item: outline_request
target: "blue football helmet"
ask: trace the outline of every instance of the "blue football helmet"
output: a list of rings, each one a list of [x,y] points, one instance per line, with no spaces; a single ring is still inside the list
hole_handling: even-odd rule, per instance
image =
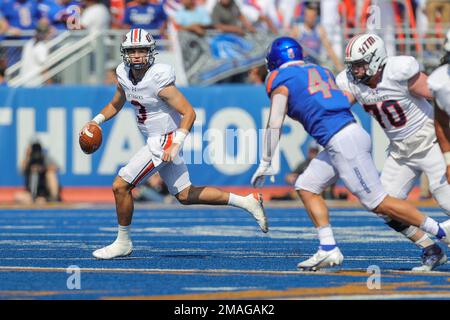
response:
[[[288,37],[279,37],[272,42],[267,51],[266,58],[266,64],[269,71],[273,71],[279,67],[283,64],[290,61],[303,60],[303,50],[301,46],[294,38]]]

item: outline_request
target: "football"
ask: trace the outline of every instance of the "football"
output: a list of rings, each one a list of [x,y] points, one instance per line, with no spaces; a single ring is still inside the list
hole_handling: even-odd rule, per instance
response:
[[[83,130],[80,134],[79,138],[79,142],[80,146],[84,153],[89,154],[91,154],[97,150],[101,146],[102,140],[102,132],[100,126],[92,123],[85,128]]]

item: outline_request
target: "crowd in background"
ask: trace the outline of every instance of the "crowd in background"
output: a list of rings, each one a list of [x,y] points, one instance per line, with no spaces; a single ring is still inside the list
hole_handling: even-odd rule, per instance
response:
[[[22,51],[23,69],[29,71],[44,63],[49,54],[44,43],[59,31],[80,29],[95,30],[140,28],[156,31],[156,39],[169,39],[169,28],[191,32],[202,38],[208,30],[244,35],[263,29],[276,35],[289,35],[298,39],[305,49],[307,62],[320,63],[325,57],[339,70],[343,69],[342,57],[346,41],[358,31],[373,31],[384,37],[389,55],[401,53],[405,45],[396,40],[410,37],[424,39],[443,39],[445,32],[450,25],[450,0],[408,0],[402,1],[380,0],[317,0],[313,1],[293,0],[77,0],[0,0],[0,86],[6,85],[5,69],[16,61],[8,59],[8,50],[2,50],[1,40],[27,39]],[[42,156],[33,163],[32,150],[39,155],[40,146],[34,143],[27,152],[28,162],[23,164],[22,168],[25,179],[26,191],[17,196],[17,201],[29,203],[41,198],[45,201],[54,201],[60,199],[60,187],[56,177],[57,167]],[[167,202],[167,190],[159,177],[155,176],[134,193],[137,200]],[[255,84],[263,84],[268,70],[263,66],[250,69],[245,81]],[[291,185],[293,180],[318,151],[313,147],[309,149],[308,160],[286,177],[286,182]],[[440,55],[438,44],[431,41],[416,49],[423,50],[424,55]],[[107,69],[104,84],[117,84],[114,69]],[[379,9],[379,22],[371,19],[377,12],[372,5]],[[38,76],[28,82],[39,81]],[[336,196],[331,189],[330,198]],[[286,198],[291,199],[293,195],[287,194]]]
[[[0,39],[20,37],[24,30],[35,30],[41,20],[45,20],[50,26],[57,30],[72,29],[121,29],[138,28],[157,30],[160,38],[167,38],[167,30],[169,23],[173,23],[176,28],[190,31],[202,36],[207,29],[213,28],[220,31],[240,34],[256,32],[260,28],[265,28],[276,34],[291,35],[296,37],[308,47],[313,55],[325,54],[332,59],[340,58],[346,41],[341,36],[350,37],[352,28],[379,29],[387,44],[390,55],[396,52],[394,38],[408,36],[399,34],[396,29],[406,21],[415,31],[414,36],[426,37],[431,36],[443,37],[445,25],[450,23],[450,0],[408,0],[402,1],[380,0],[315,0],[311,1],[297,0],[116,0],[0,0]],[[370,16],[377,13],[371,9],[371,5],[376,5],[380,10],[379,21],[374,23]],[[431,52],[435,49],[430,44],[426,49]]]

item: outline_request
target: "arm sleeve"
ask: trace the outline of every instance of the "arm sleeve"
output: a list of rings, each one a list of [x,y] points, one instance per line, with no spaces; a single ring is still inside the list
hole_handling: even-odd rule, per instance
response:
[[[281,130],[284,120],[286,112],[287,102],[287,96],[280,94],[275,94],[272,99],[271,107],[268,124],[267,128],[264,134],[264,141],[263,146],[262,157],[264,161],[270,162],[273,157],[276,148],[279,142]]]

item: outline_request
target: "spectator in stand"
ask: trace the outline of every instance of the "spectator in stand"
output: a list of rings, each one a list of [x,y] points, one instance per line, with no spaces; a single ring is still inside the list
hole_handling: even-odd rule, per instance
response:
[[[137,201],[144,201],[160,203],[170,203],[174,199],[170,195],[167,187],[162,179],[159,174],[160,173],[156,173],[149,178],[145,183],[137,187],[133,191],[133,198]]]
[[[421,38],[426,38],[428,26],[428,21],[426,13],[426,6],[427,0],[416,0],[416,13],[415,11],[416,19],[416,23],[418,36]]]
[[[5,78],[6,64],[2,62],[0,62],[0,87],[6,87],[7,85],[7,83]]]
[[[240,8],[242,13],[247,19],[256,29],[261,30],[268,30],[272,33],[276,35],[278,34],[278,30],[276,27],[275,22],[279,23],[279,17],[278,17],[276,5],[274,0],[237,0],[237,3]]]
[[[22,35],[22,31],[27,30],[35,30],[38,23],[41,18],[41,14],[38,8],[38,3],[33,0],[11,0],[3,2],[2,8],[2,13],[8,23],[9,27],[7,31],[8,36],[17,37]]]
[[[83,28],[91,31],[96,30],[105,30],[109,29],[111,19],[109,11],[107,7],[99,0],[82,0],[81,2],[83,9],[80,20],[82,29]]]
[[[447,0],[428,0],[426,5],[426,9],[428,20],[430,24],[430,27],[434,29],[437,21],[439,20],[441,24],[446,24],[450,23],[450,2]]]
[[[261,65],[263,66],[259,66],[251,68],[248,72],[247,81],[247,83],[257,85],[263,85],[265,81],[266,77],[268,73],[267,69],[265,65]]]
[[[392,56],[396,55],[396,46],[395,42],[396,38],[395,31],[396,26],[395,19],[399,17],[399,10],[395,10],[397,3],[391,0],[368,0],[364,1],[360,11],[363,25],[362,27],[366,28],[366,32],[374,33],[380,36],[384,40],[386,49],[388,56]]]
[[[335,68],[340,72],[343,68],[342,63],[337,56],[328,38],[325,30],[322,26],[318,24],[318,4],[313,2],[306,5],[304,12],[304,22],[294,26],[292,29],[291,36],[299,40],[305,51],[305,61],[312,63],[318,64],[322,53],[322,49],[325,49]]]
[[[21,170],[25,180],[25,190],[16,194],[15,197],[17,202],[23,204],[29,204],[33,203],[40,204],[44,204],[48,201],[61,201],[60,192],[61,190],[57,174],[58,168],[54,161],[45,153],[40,143],[36,141],[30,144],[27,148],[25,157],[21,165]]]
[[[285,182],[289,185],[294,186],[296,181],[300,174],[304,172],[312,160],[319,154],[320,150],[318,143],[313,139],[308,146],[307,158],[303,162],[299,163],[295,169],[290,173],[285,176]],[[323,191],[323,195],[325,199],[335,199],[335,182],[330,187]],[[284,195],[271,198],[277,200],[294,200],[298,198],[295,191],[291,191]],[[338,195],[338,199],[346,199],[348,194],[342,193]]]
[[[46,20],[39,21],[39,23],[35,31],[35,36],[31,39],[27,41],[23,48],[21,61],[22,61],[20,72],[20,77],[25,77],[27,81],[24,86],[31,87],[40,86],[43,82],[42,78],[43,68],[44,65],[47,60],[49,53],[46,42],[50,33],[50,26]]]
[[[58,30],[65,30],[70,29],[70,25],[74,23],[69,21],[70,17],[75,17],[78,12],[79,14],[79,2],[72,0],[44,0],[39,4],[39,8],[41,15],[45,17],[49,20],[50,24]]]
[[[298,0],[278,0],[277,3],[277,15],[279,18],[280,29],[282,34],[289,34],[294,22],[298,18],[300,5]]]
[[[143,29],[150,32],[152,30],[159,30],[159,36],[155,34],[154,38],[158,39],[161,38],[167,38],[167,33],[168,19],[162,4],[156,1],[142,0],[137,0],[128,4],[128,5],[125,11],[123,26],[124,29],[139,28]]]
[[[342,60],[343,56],[342,32],[341,23],[341,16],[338,14],[339,10],[339,0],[329,0],[325,1],[320,1],[320,11],[321,13],[320,18],[320,22],[329,37],[330,41],[333,51],[337,56],[339,60]]]
[[[0,11],[0,41],[4,39],[4,36],[8,29],[8,24],[2,13],[2,11]]]
[[[239,8],[233,0],[219,0],[216,4],[213,9],[212,16],[212,22],[215,28],[222,32],[233,33],[244,36],[246,31],[253,33],[257,31],[255,29],[247,19],[241,12]]]
[[[201,37],[205,35],[207,29],[212,27],[212,22],[208,12],[203,6],[199,6],[196,4],[196,0],[182,0],[183,8],[176,12],[175,17],[175,22],[178,29],[192,32],[196,34]]]
[[[450,23],[450,0],[428,0],[426,3],[426,14],[428,22],[428,38],[434,38],[439,37],[439,32],[443,38],[444,34],[445,26],[448,26]],[[436,56],[436,45],[433,43],[427,43],[426,50],[427,48],[426,54],[429,56]]]
[[[110,3],[110,10],[112,23],[111,24],[113,29],[118,29],[122,27],[122,22],[124,18],[125,8],[126,7],[125,0],[111,0]]]

